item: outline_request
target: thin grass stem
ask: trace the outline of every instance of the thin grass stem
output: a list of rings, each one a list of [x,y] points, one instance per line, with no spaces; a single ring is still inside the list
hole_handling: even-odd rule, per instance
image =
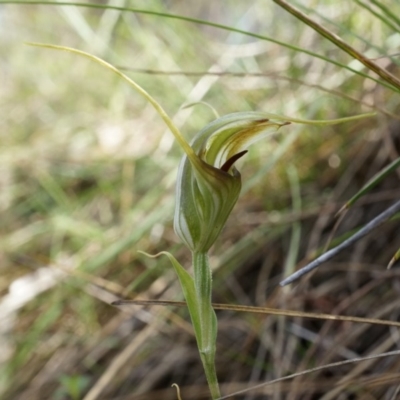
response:
[[[400,80],[395,76],[386,70],[382,68],[372,60],[366,57],[336,35],[317,23],[300,11],[286,2],[285,0],[274,0],[274,2],[281,6],[298,19],[302,21],[323,36],[354,58],[360,62],[370,70],[374,72],[391,85],[398,91],[400,90]]]
[[[346,248],[350,246],[368,234],[368,233],[382,225],[384,222],[393,216],[400,211],[400,200],[385,211],[369,222],[366,226],[361,229],[355,234],[345,241],[338,246],[325,253],[307,265],[288,277],[279,283],[282,286],[284,286],[294,282],[296,280],[315,269],[323,263],[329,260]]]

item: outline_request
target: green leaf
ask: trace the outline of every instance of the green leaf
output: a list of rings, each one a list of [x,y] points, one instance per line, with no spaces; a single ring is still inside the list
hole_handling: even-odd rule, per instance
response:
[[[199,312],[198,301],[196,295],[195,285],[193,279],[190,275],[181,265],[176,259],[173,255],[168,252],[164,251],[159,253],[155,255],[151,255],[142,251],[138,252],[152,258],[156,258],[161,255],[166,255],[169,259],[178,277],[189,311],[196,336],[197,342],[201,344],[201,324]]]
[[[390,173],[396,169],[400,166],[400,157],[399,157],[375,175],[349,200],[346,203],[338,212],[337,214],[341,213],[345,210],[350,208],[357,200],[367,193],[386,177]]]

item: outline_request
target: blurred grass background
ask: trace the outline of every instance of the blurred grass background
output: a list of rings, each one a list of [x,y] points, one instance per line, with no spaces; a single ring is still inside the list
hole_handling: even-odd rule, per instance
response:
[[[178,283],[167,260],[142,258],[137,250],[155,253],[167,249],[189,268],[189,255],[172,230],[175,175],[181,152],[154,109],[119,79],[89,61],[70,54],[25,46],[24,42],[41,42],[75,47],[95,54],[120,67],[159,101],[189,139],[215,116],[203,103],[183,109],[189,103],[205,101],[221,115],[238,111],[257,110],[310,119],[336,118],[377,110],[376,118],[329,127],[288,126],[278,137],[254,146],[241,164],[244,191],[213,251],[214,301],[398,320],[399,272],[384,268],[399,246],[398,222],[394,220],[296,285],[283,289],[276,286],[280,280],[323,248],[335,222],[333,214],[377,172],[398,156],[400,148],[399,101],[398,93],[328,62],[267,41],[198,24],[135,13],[77,7],[76,6],[0,5],[1,142],[0,153],[1,272],[0,283],[0,392],[3,399],[116,399],[176,399],[171,383],[181,385],[183,400],[207,398],[207,389],[186,309],[157,307],[113,307],[108,304],[119,298],[182,300]],[[313,366],[394,349],[399,347],[399,332],[395,328],[274,316],[266,317],[219,311],[217,371],[225,394]],[[204,19],[270,37],[323,55],[372,76],[364,67],[270,1],[109,1],[100,4],[134,7]],[[246,399],[396,399],[400,360],[391,358],[331,370],[236,397]],[[371,1],[314,1],[290,2],[399,77],[398,56],[400,41],[400,28]],[[399,197],[399,176],[395,172],[349,212],[335,236],[339,236],[366,223]],[[400,16],[400,5],[395,0],[384,3]]]

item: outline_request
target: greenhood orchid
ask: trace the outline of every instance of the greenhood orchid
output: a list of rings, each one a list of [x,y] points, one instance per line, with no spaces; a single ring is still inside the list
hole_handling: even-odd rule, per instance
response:
[[[180,163],[176,189],[177,200],[175,209],[174,226],[176,233],[192,252],[206,253],[216,240],[239,196],[241,188],[241,176],[233,163],[246,153],[246,148],[252,143],[276,132],[281,126],[289,124],[286,122],[269,120],[267,113],[244,112],[230,114],[216,120],[209,124],[196,135],[191,144],[194,154],[186,154]]]

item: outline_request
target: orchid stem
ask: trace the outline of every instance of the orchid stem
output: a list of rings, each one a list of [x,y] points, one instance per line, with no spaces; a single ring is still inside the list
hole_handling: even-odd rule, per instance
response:
[[[194,280],[198,305],[198,312],[200,319],[201,331],[199,336],[196,331],[196,337],[199,350],[210,391],[213,399],[217,399],[221,397],[215,367],[216,339],[217,333],[217,321],[211,298],[212,292],[212,272],[209,263],[209,259],[207,254],[194,252],[193,254],[194,276]]]

